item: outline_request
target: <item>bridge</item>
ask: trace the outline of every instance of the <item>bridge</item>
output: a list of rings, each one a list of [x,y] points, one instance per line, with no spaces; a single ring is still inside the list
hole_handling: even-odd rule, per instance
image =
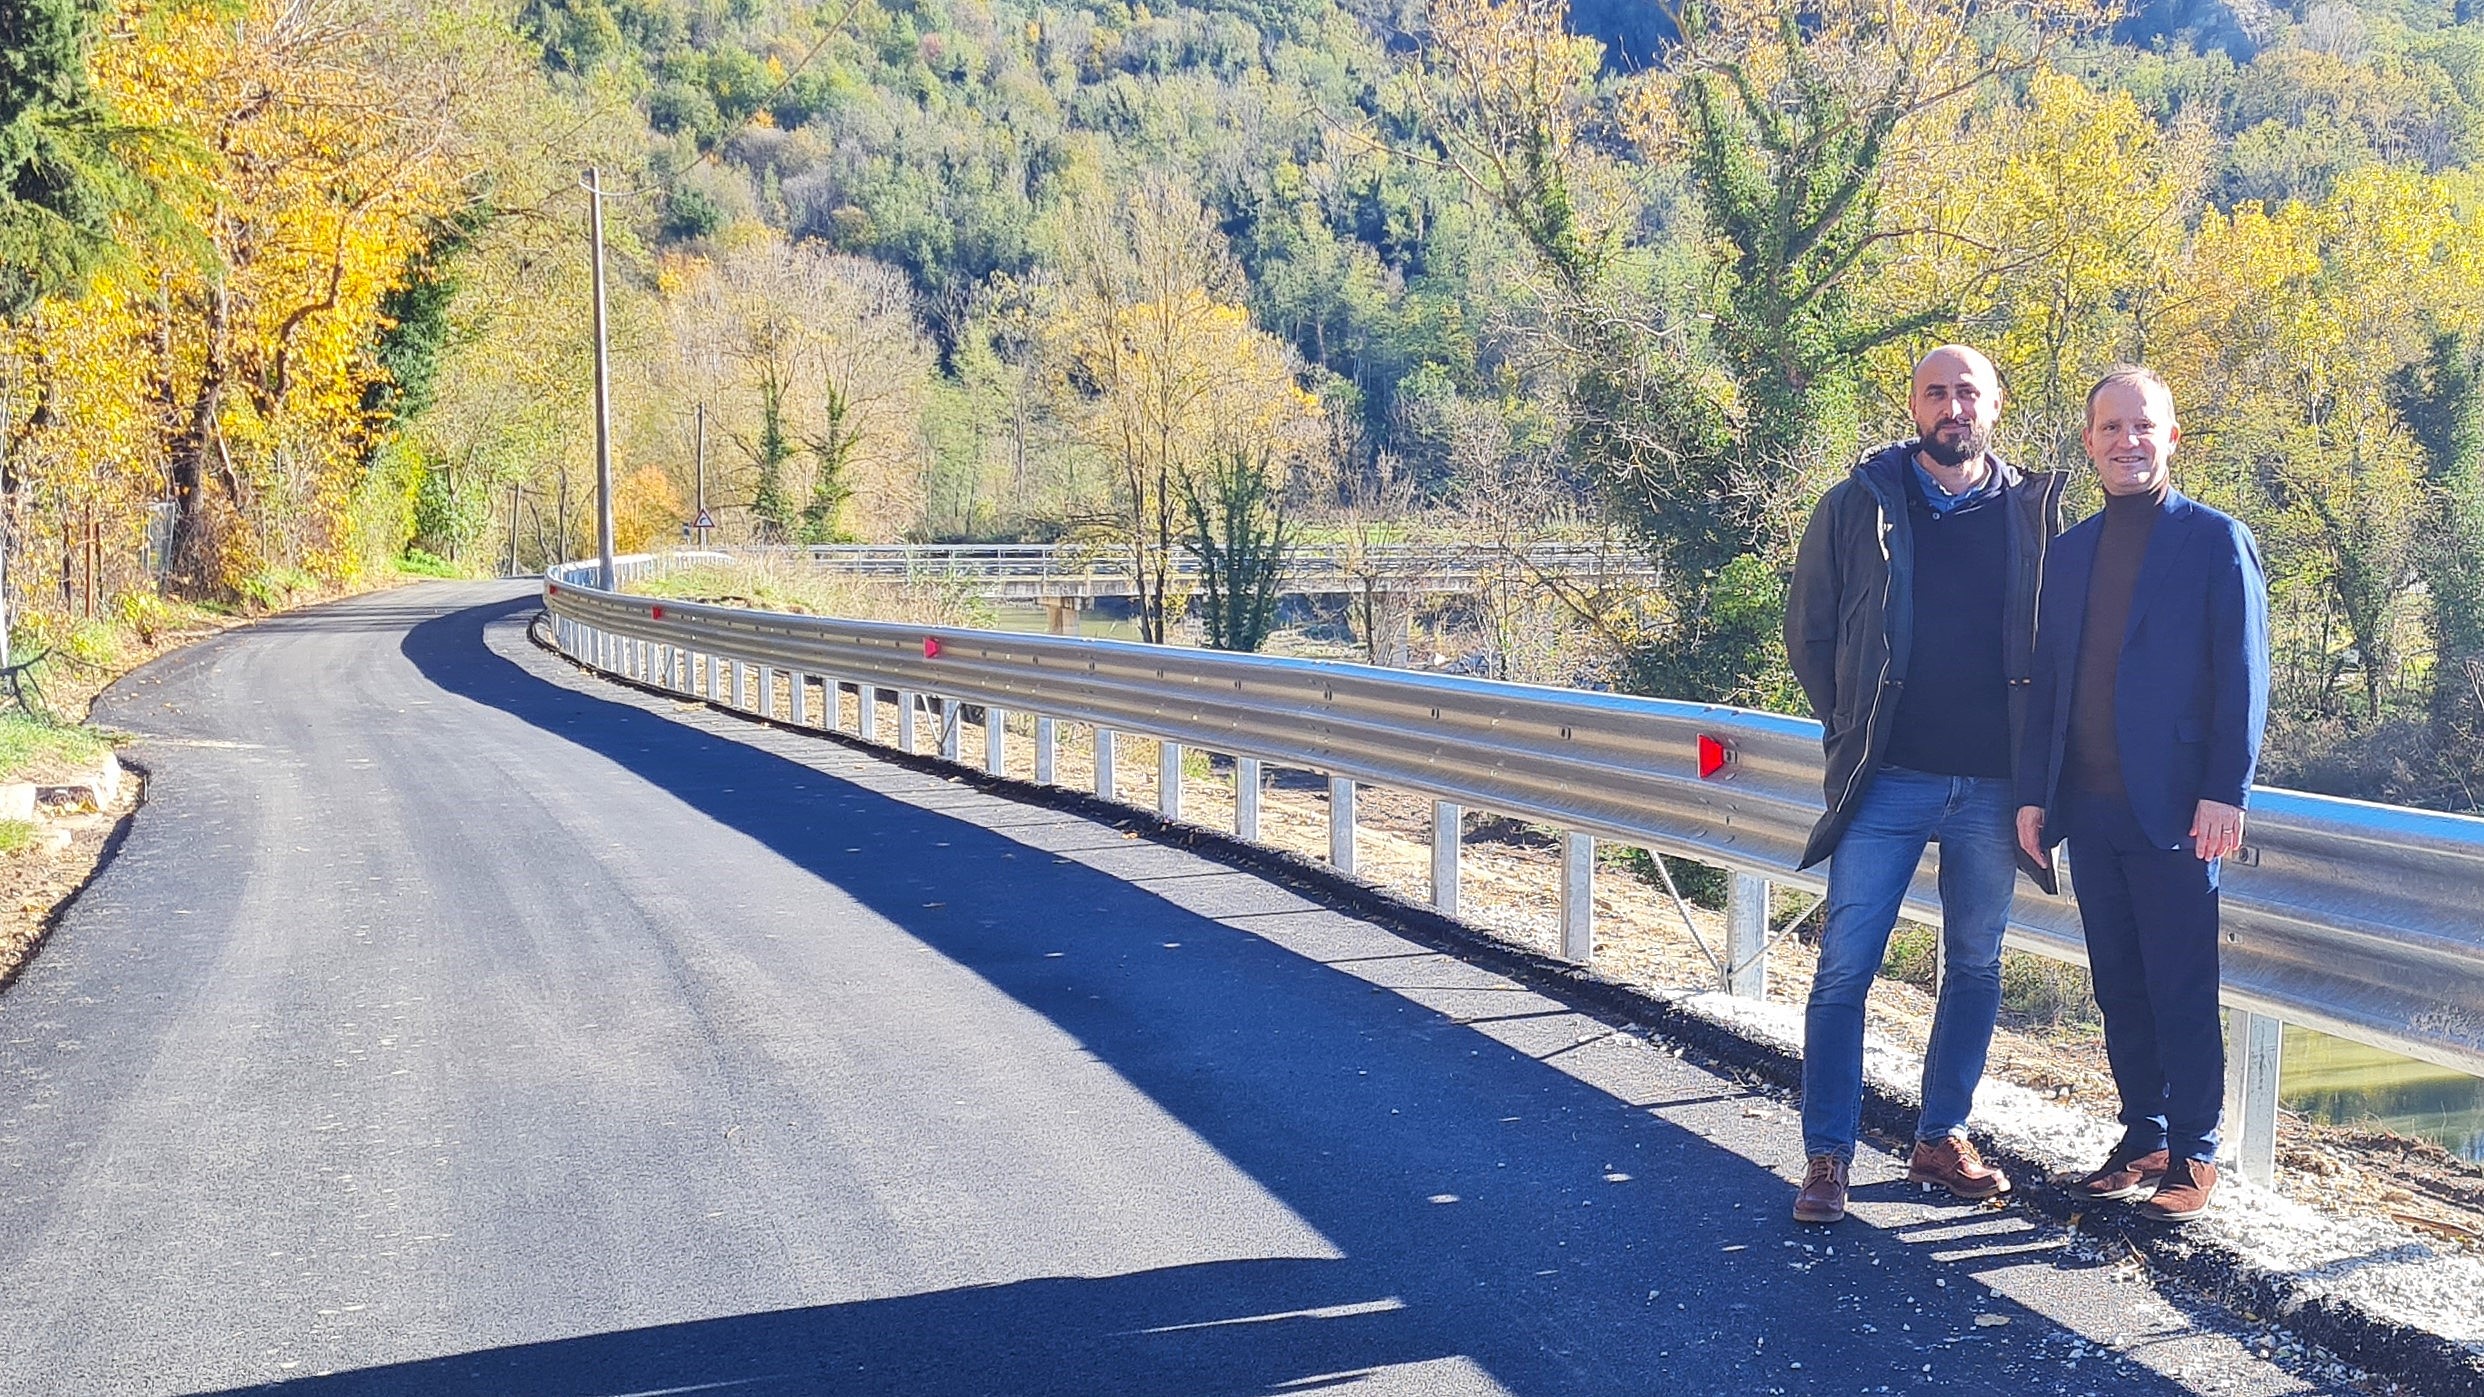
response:
[[[1378,662],[1402,666],[1408,658],[1407,628],[1422,597],[1464,593],[1495,579],[1554,580],[1585,587],[1644,585],[1656,579],[1656,569],[1643,553],[1616,545],[1590,542],[1541,542],[1509,547],[1407,543],[1298,545],[1285,551],[1280,586],[1285,595],[1368,599]],[[1044,606],[1052,634],[1075,635],[1079,611],[1098,598],[1131,598],[1139,595],[1134,568],[1123,550],[1065,545],[819,545],[787,550],[744,550],[755,555],[790,554],[849,575],[915,583],[940,582],[964,586],[985,599]],[[1186,592],[1198,586],[1203,572],[1196,557],[1177,551],[1168,561],[1175,590]]]
[[[1857,1218],[1833,1235],[1785,1218],[1799,1148],[1782,1099],[1678,1043],[1627,1026],[1558,969],[1480,953],[1401,918],[1173,834],[1150,838],[1133,812],[965,778],[975,713],[1015,712],[1240,749],[1485,803],[1443,775],[1415,779],[1416,742],[1377,740],[1459,712],[1449,686],[1382,722],[1371,670],[1278,668],[1159,708],[1141,660],[1176,665],[1186,652],[762,616],[598,593],[573,571],[541,592],[517,584],[440,582],[278,618],[160,660],[116,687],[98,717],[133,733],[148,800],[96,882],[0,1000],[0,1392],[237,1393],[1376,1393],[1800,1392],[1933,1388],[2071,1394],[2338,1390],[2340,1371],[2037,1212],[1950,1206],[1912,1190],[1877,1150],[1858,1164]],[[1554,824],[1617,839],[1641,827],[1655,762],[1609,760],[1686,731],[1590,696],[1508,695],[1509,777]],[[1728,855],[1792,774],[1765,740],[1738,746],[1708,852]],[[823,728],[823,683],[920,756]],[[1477,766],[1427,729],[1435,774]],[[1054,677],[1042,697],[1001,687],[1032,667]],[[539,608],[569,660],[533,642]],[[2384,1271],[2405,1258],[2376,1252],[2356,1264]]]

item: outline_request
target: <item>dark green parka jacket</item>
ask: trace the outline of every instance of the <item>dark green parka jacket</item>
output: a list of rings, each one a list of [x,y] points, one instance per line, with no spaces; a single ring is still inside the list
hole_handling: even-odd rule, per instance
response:
[[[1833,852],[1885,751],[1907,674],[1913,628],[1913,545],[1908,502],[1910,459],[1920,443],[1909,439],[1871,454],[1821,497],[1801,540],[1786,611],[1785,639],[1791,667],[1824,731],[1826,811],[1810,835],[1800,866],[1808,868]],[[1996,459],[2005,494],[2006,598],[2004,664],[2009,683],[2009,720],[2013,754],[2023,733],[2033,663],[2037,600],[2049,544],[2061,529],[2059,500],[2064,478],[2055,473],[2024,473]]]

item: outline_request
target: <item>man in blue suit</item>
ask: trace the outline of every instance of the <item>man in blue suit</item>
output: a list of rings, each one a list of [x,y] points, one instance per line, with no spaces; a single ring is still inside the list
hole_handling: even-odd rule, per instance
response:
[[[2267,584],[2255,541],[2244,524],[2170,489],[2169,463],[2181,438],[2168,388],[2152,371],[2125,365],[2108,372],[2089,394],[2084,442],[2105,489],[2106,509],[2061,534],[2039,603],[2037,658],[2018,776],[2018,843],[2037,865],[2050,868],[2050,848],[2065,838],[2125,1134],[2104,1165],[2072,1187],[2094,1201],[2147,1197],[2142,1213],[2172,1223],[2201,1216],[2214,1190],[2224,1073],[2217,946],[2219,860],[2239,848],[2268,704]]]

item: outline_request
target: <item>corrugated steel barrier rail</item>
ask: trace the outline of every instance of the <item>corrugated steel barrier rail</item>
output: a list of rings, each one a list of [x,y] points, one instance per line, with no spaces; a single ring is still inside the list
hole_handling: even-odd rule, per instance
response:
[[[1458,818],[1463,809],[1490,810],[1563,830],[1563,954],[1588,961],[1594,841],[1603,840],[1689,857],[1733,872],[1725,945],[1708,950],[1723,989],[1759,996],[1772,929],[1767,908],[1770,883],[1820,890],[1819,869],[1797,874],[1793,864],[1821,805],[1819,727],[1807,721],[1739,709],[1317,661],[1116,642],[785,615],[602,591],[593,562],[553,568],[543,593],[563,653],[616,676],[750,708],[749,670],[772,697],[776,673],[791,674],[794,724],[836,723],[838,704],[807,713],[809,685],[850,686],[863,696],[864,734],[876,737],[879,696],[897,697],[899,744],[913,751],[916,712],[931,714],[943,757],[957,759],[959,703],[1036,716],[1038,780],[1051,780],[1054,723],[1068,719],[1097,728],[1098,790],[1109,795],[1115,733],[1161,738],[1169,770],[1189,746],[1235,757],[1237,833],[1255,839],[1262,763],[1329,776],[1332,862],[1352,872],[1354,782],[1420,793],[1435,801],[1434,903],[1455,911]],[[2223,997],[2229,1008],[2230,1147],[2246,1172],[2265,1178],[2272,1168],[2281,1023],[2290,1022],[2484,1076],[2484,820],[2261,787],[2253,796],[2248,846],[2224,871]],[[2014,946],[2065,960],[2084,959],[2073,903],[2021,883],[2010,932]],[[1909,913],[1936,922],[1935,864],[1927,863],[1910,892]],[[617,562],[621,586],[672,561],[657,554]],[[985,766],[1000,771],[1004,725],[987,721]],[[1711,780],[1698,773],[1703,736],[1728,760]],[[1179,781],[1159,782],[1161,814],[1179,818]]]

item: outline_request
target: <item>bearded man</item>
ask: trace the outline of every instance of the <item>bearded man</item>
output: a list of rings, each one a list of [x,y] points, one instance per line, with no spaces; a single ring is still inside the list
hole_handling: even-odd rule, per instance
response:
[[[2014,775],[2033,665],[2036,606],[2045,553],[2059,529],[2059,476],[2019,472],[1991,451],[2003,396],[1992,363],[1971,347],[1942,346],[1914,367],[1909,406],[1920,435],[1872,454],[1822,497],[1801,540],[1784,629],[1791,666],[1824,730],[1827,811],[1814,829],[1801,866],[1830,859],[1822,948],[1806,1011],[1802,1105],[1806,1173],[1793,1210],[1797,1221],[1831,1223],[1845,1216],[1861,1095],[1865,999],[1927,844],[1938,843],[1944,970],[1923,1070],[1922,1105],[1907,1177],[1976,1201],[2008,1192],[2011,1182],[1968,1141],[1965,1126],[2000,1004],[2000,950],[2016,876]]]

